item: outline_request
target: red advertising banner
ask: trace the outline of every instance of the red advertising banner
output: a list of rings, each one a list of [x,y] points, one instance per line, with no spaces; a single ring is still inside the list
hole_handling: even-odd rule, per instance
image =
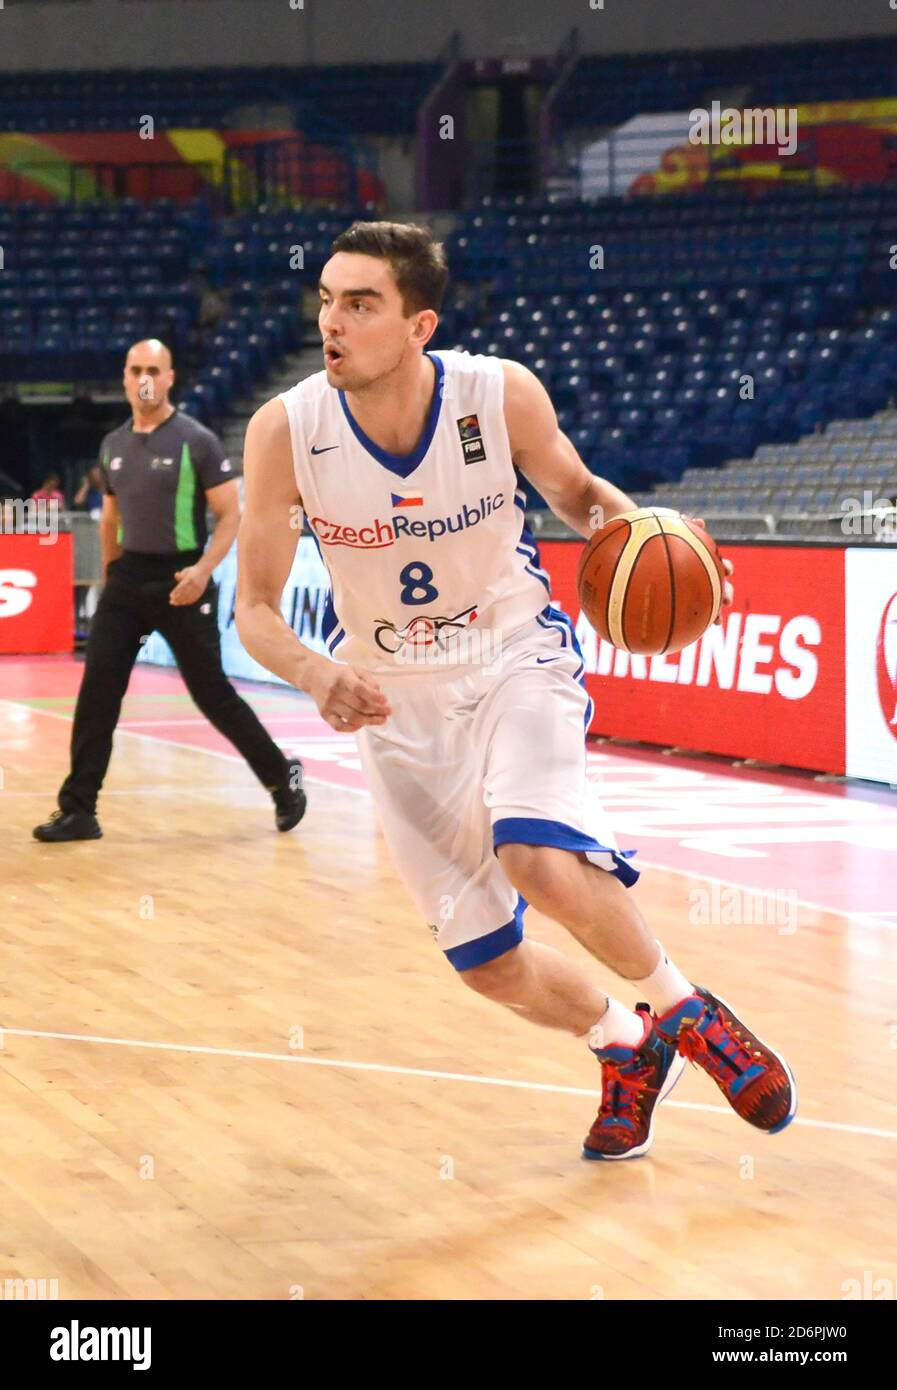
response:
[[[0,533],[0,654],[42,654],[71,652],[73,648],[73,551],[71,534],[63,533],[53,536]]]
[[[540,547],[543,566],[551,574],[553,599],[573,618],[585,659],[587,686],[596,706],[590,732],[723,755],[841,774],[845,771],[845,557],[844,549],[734,545],[722,547],[734,566],[735,601],[720,625],[711,627],[697,643],[672,656],[639,657],[617,650],[598,638],[580,611],[574,582],[581,545],[575,542],[543,542]]]
[[[846,728],[847,775],[897,785],[897,554],[892,544],[875,547],[856,548],[846,551],[847,663]]]

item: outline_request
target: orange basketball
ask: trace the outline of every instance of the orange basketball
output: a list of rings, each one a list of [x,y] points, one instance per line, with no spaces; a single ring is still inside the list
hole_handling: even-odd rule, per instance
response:
[[[703,526],[671,509],[643,508],[616,516],[599,529],[583,549],[578,568],[577,583],[582,611],[600,636],[618,648],[637,654],[651,655],[678,651],[697,640],[716,618],[722,602],[724,571],[716,544]]]

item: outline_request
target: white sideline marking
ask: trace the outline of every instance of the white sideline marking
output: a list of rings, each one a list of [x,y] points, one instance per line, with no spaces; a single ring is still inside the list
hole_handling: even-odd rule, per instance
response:
[[[207,726],[210,722],[203,717],[191,717],[187,718],[171,719],[167,718],[155,719],[146,718],[134,719],[125,718],[119,721],[115,728],[128,730],[143,727]],[[292,714],[272,714],[264,711],[264,725],[286,721],[291,722],[304,717],[303,713],[299,712]]]
[[[388,1064],[301,1056],[248,1050],[166,1042],[15,1028],[0,1028],[0,1037],[13,1036],[61,1040],[92,1044],[139,1048],[194,1054],[327,1067],[346,1070],[374,1072],[560,1094],[594,1097],[600,1096],[600,1091],[588,1088],[449,1072]],[[797,1115],[792,1123],[819,1129],[897,1140],[897,1131],[823,1120],[808,1119]],[[699,1103],[667,1100],[663,1102],[667,1106],[693,1111],[732,1116],[734,1112],[725,1107]]]
[[[183,743],[177,740],[140,732],[118,725],[115,730],[126,735],[184,751],[204,754],[223,760],[245,765],[245,760],[238,754]],[[306,773],[303,781],[328,787],[334,790],[347,792],[368,797],[369,793],[365,787],[354,787],[312,774]],[[70,724],[73,718],[57,712],[31,706],[23,702],[0,698],[0,704],[63,721]],[[354,745],[347,744],[347,754],[351,755]],[[127,794],[134,795],[138,794],[136,790]],[[209,723],[205,719],[201,723]]]
[[[196,796],[194,788],[179,788],[166,783],[158,786],[140,786],[139,793],[134,790],[122,789],[103,789],[103,797],[111,796],[158,795],[187,795]],[[2,792],[3,797],[38,797],[55,801],[58,791],[58,785],[49,790],[42,791],[6,790]]]

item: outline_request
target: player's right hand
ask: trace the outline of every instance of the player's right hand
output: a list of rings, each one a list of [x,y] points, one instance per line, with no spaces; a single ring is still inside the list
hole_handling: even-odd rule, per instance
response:
[[[304,687],[314,700],[323,719],[338,732],[353,732],[366,725],[382,725],[392,712],[387,699],[373,678],[364,670],[323,660],[316,664]]]

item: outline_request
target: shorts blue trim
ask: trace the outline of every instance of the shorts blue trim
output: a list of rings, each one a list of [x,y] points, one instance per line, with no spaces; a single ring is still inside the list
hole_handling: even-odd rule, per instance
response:
[[[513,920],[482,937],[446,950],[445,956],[457,971],[463,971],[488,962],[515,948],[523,939],[523,915],[528,904],[525,899],[518,895],[518,900]]]
[[[561,638],[562,648],[566,650],[572,649],[579,659],[579,667],[572,678],[580,684],[587,696],[588,701],[584,719],[584,730],[587,735],[594,713],[594,704],[588,693],[585,677],[585,670],[583,654],[572,621],[567,613],[551,603],[535,619],[544,629],[557,631]]]
[[[640,874],[628,861],[636,854],[636,850],[619,851],[603,845],[584,833],[560,822],[546,819],[518,817],[505,817],[496,821],[493,827],[493,843],[495,851],[501,844],[516,843],[551,846],[578,852],[602,852],[610,855],[616,867],[609,871],[628,888],[638,881]]]

